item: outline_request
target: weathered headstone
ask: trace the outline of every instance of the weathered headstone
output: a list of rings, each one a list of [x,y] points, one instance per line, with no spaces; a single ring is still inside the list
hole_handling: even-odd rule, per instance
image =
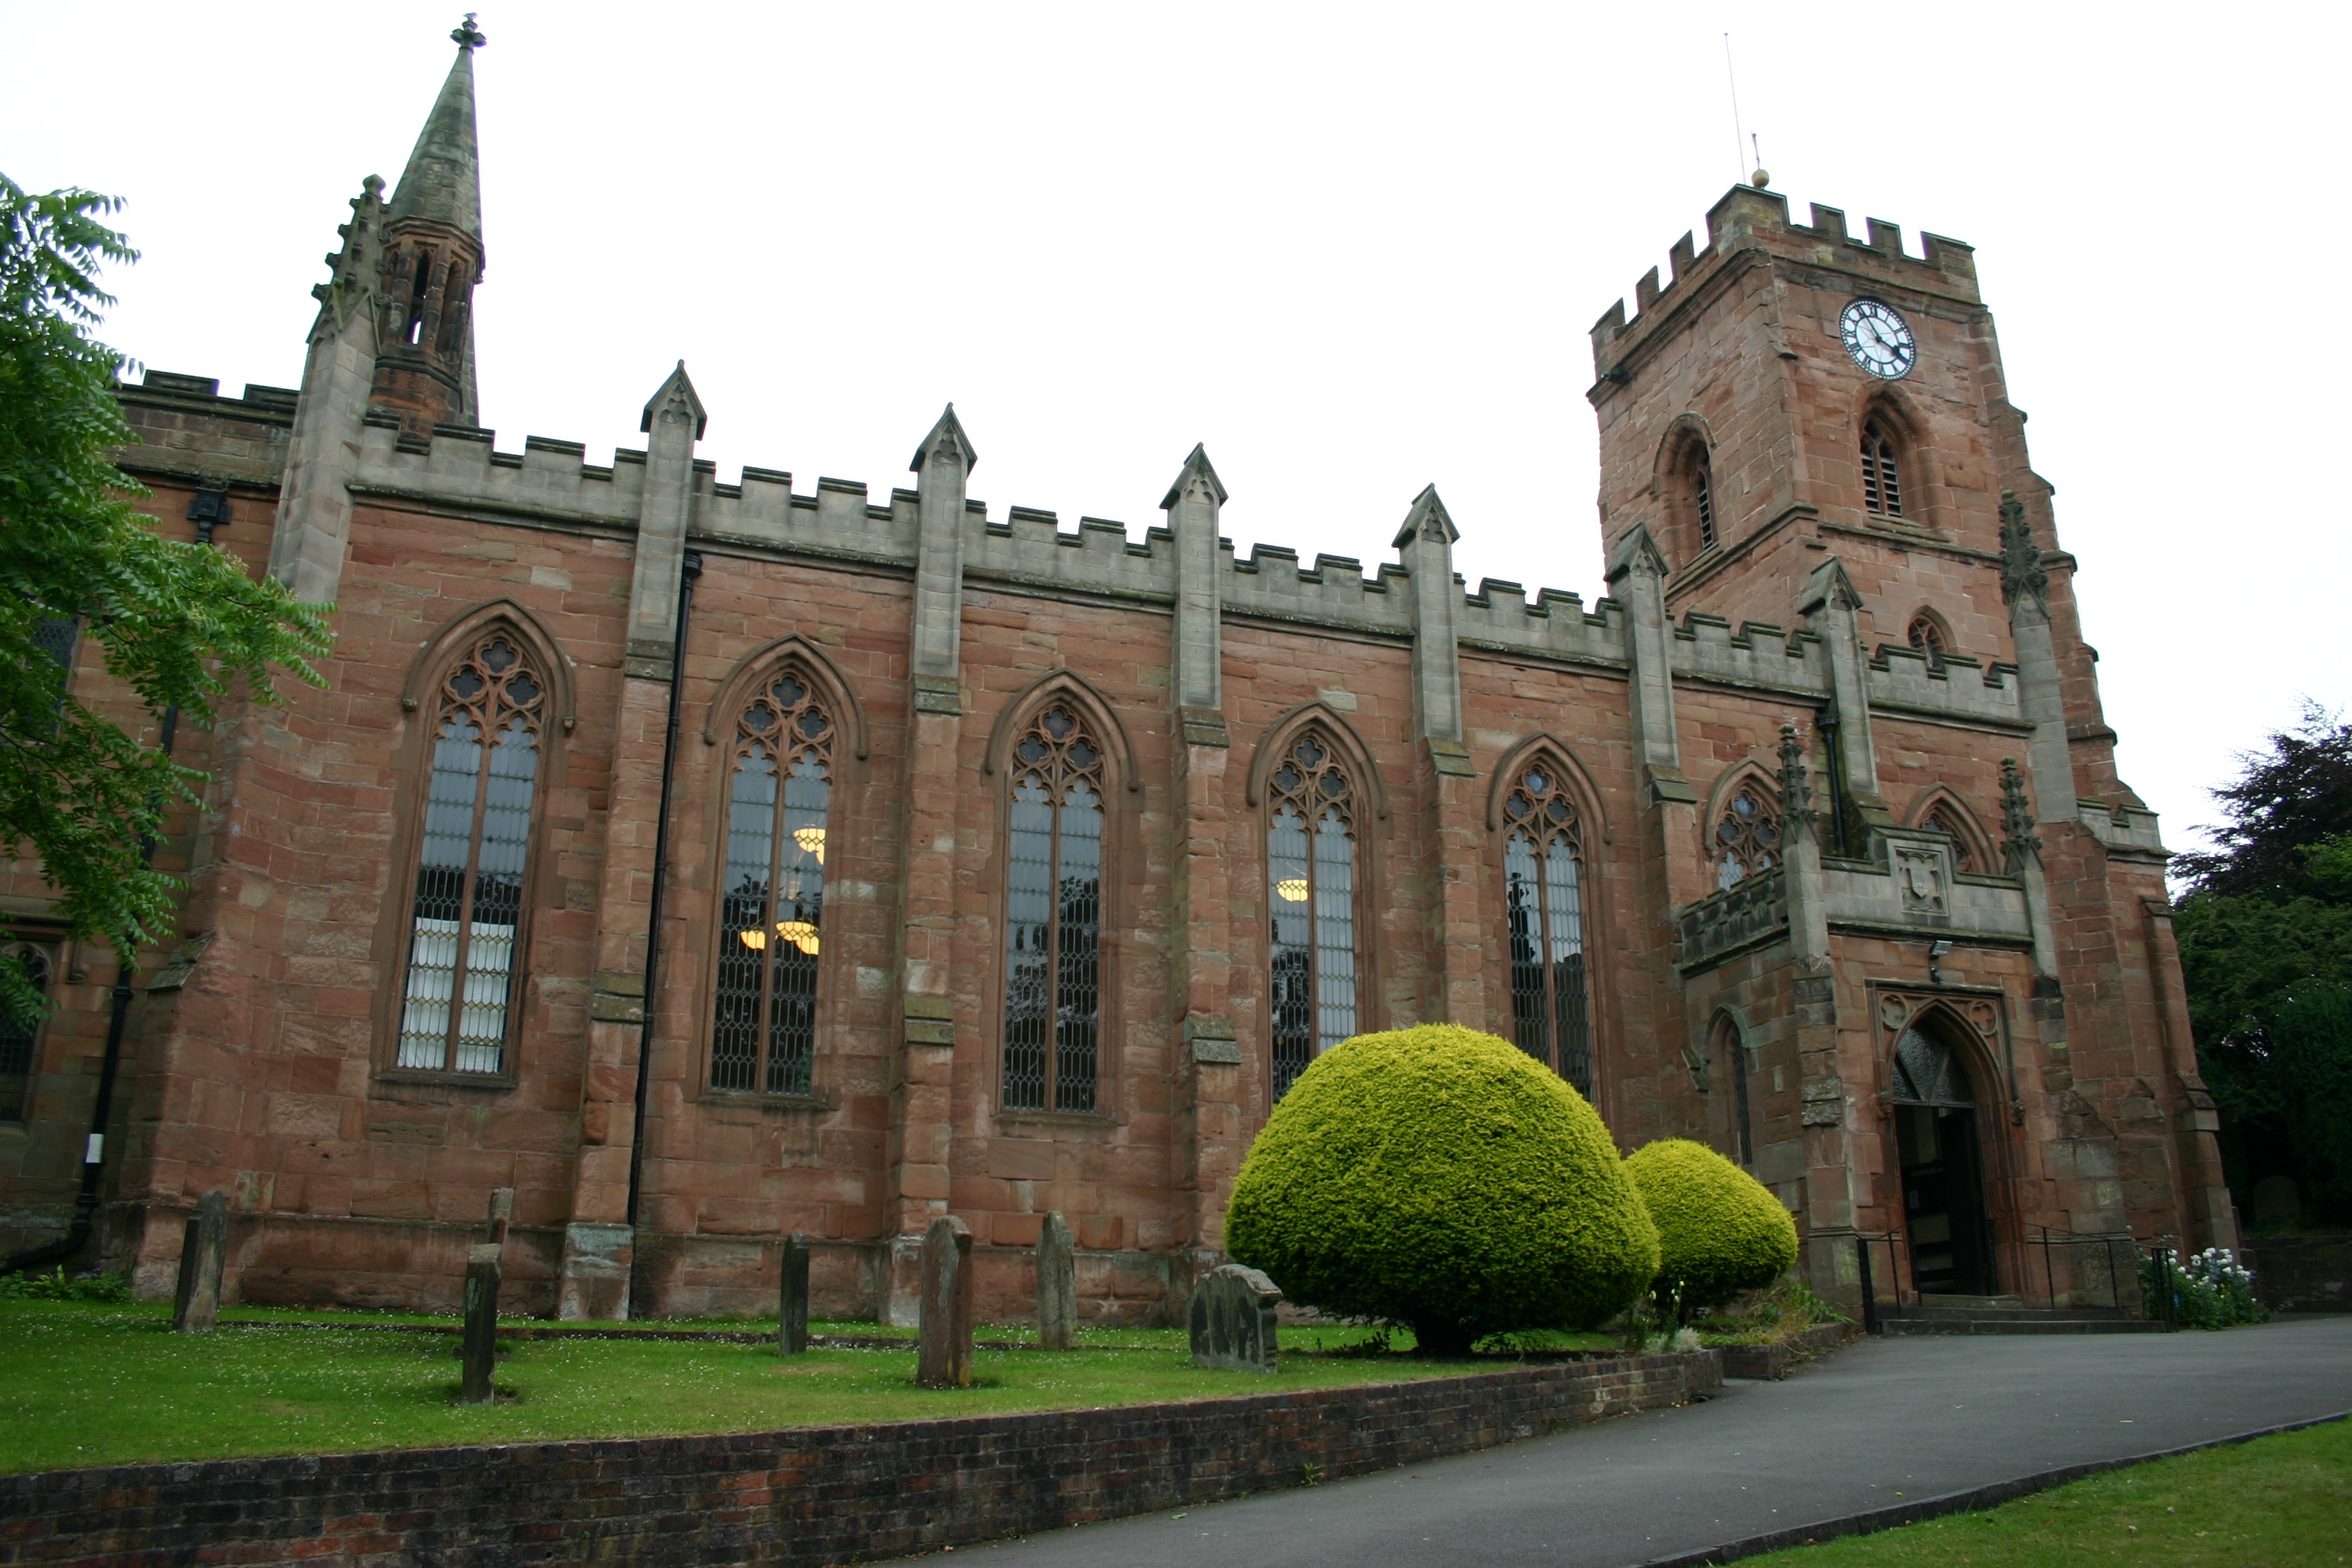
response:
[[[927,1387],[963,1387],[973,1384],[972,1310],[971,1265],[971,1236],[966,1224],[953,1215],[933,1219],[922,1245],[919,1310],[918,1384]]]
[[[499,1299],[501,1279],[500,1247],[485,1242],[469,1247],[464,1295],[464,1323],[461,1344],[463,1368],[460,1404],[487,1404],[493,1400]]]
[[[1272,1373],[1277,1370],[1277,1308],[1284,1299],[1281,1291],[1263,1271],[1228,1263],[1208,1272],[1197,1284],[1190,1307],[1191,1346],[1195,1364],[1204,1368]]]
[[[216,1189],[205,1193],[185,1225],[175,1296],[173,1331],[186,1333],[208,1332],[215,1326],[224,1276],[227,1234],[226,1194]]]
[[[808,1346],[810,1250],[803,1235],[793,1232],[783,1240],[781,1262],[779,1352],[789,1356],[804,1352]]]
[[[488,1201],[485,1239],[487,1244],[503,1247],[511,1221],[515,1194],[513,1187],[493,1189]]]
[[[1076,1327],[1076,1305],[1074,1246],[1071,1232],[1058,1210],[1046,1215],[1034,1247],[1036,1305],[1040,1347],[1047,1350],[1066,1350],[1073,1346]]]

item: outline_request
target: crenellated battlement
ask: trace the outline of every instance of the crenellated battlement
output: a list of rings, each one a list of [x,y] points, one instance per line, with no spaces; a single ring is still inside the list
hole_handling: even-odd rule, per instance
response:
[[[1977,300],[1972,247],[1946,237],[1923,232],[1919,257],[1905,252],[1901,226],[1874,218],[1865,220],[1866,238],[1850,235],[1843,210],[1812,204],[1810,225],[1790,222],[1786,197],[1777,193],[1740,184],[1732,188],[1707,215],[1708,243],[1696,247],[1694,234],[1687,232],[1670,247],[1668,277],[1663,285],[1655,267],[1639,278],[1633,289],[1634,314],[1629,318],[1622,297],[1596,321],[1591,331],[1597,375],[1604,384],[1614,379],[1619,359],[1663,312],[1687,296],[1692,280],[1713,270],[1726,258],[1753,250],[1860,275],[1893,287],[1907,287]]]

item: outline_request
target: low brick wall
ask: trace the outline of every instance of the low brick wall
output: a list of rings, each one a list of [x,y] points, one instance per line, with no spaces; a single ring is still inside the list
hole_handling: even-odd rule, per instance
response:
[[[1724,1376],[1776,1380],[1784,1378],[1798,1366],[1840,1345],[1860,1330],[1851,1323],[1829,1323],[1804,1330],[1786,1340],[1770,1343],[1727,1346],[1721,1348]]]
[[[635,1568],[746,1564],[801,1568],[958,1545],[1348,1476],[1489,1447],[1628,1412],[1675,1405],[1721,1387],[1718,1356],[1706,1352],[1524,1366],[1467,1376],[1129,1407],[698,1437],[592,1441],[127,1467],[0,1477],[0,1564],[67,1564],[78,1568],[172,1568],[201,1563],[349,1568],[471,1562],[524,1564],[625,1563]]]
[[[2326,1235],[2255,1239],[2242,1248],[2243,1259],[2255,1274],[2253,1289],[2257,1299],[2275,1310],[2311,1311],[2352,1311],[2352,1235]]]

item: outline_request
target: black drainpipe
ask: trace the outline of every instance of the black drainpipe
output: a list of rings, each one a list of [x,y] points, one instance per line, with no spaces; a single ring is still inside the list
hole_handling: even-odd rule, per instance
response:
[[[110,994],[110,1016],[72,1221],[64,1237],[0,1260],[0,1276],[60,1260],[76,1254],[87,1242],[92,1228],[101,1186],[104,1148],[131,1004],[136,995],[131,982],[137,970],[135,960],[120,966]],[[202,490],[191,499],[187,515],[197,522],[197,543],[210,546],[215,526],[228,521],[229,510],[226,485],[215,490]],[[175,704],[164,710],[159,749],[167,760],[173,752],[179,710]],[[152,834],[142,838],[142,868],[151,868],[158,842]]]
[[[638,1222],[645,1152],[651,1058],[658,998],[657,981],[676,752],[679,725],[683,668],[694,583],[702,571],[701,556],[688,550],[683,557],[677,626],[674,640],[649,909],[639,1052],[635,1088],[633,1129],[625,1219],[634,1231]]]

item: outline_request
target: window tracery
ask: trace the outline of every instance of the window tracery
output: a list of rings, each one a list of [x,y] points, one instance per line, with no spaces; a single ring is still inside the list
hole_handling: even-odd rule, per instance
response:
[[[1932,617],[1923,615],[1913,618],[1908,628],[1907,640],[1914,650],[1921,655],[1930,672],[1941,672],[1945,668],[1946,652],[1945,636],[1941,627]]]
[[[736,721],[727,827],[710,1081],[715,1089],[804,1095],[812,1091],[835,723],[814,682],[798,668],[787,665],[747,700]]]
[[[494,1075],[505,1069],[524,895],[526,861],[535,798],[545,684],[512,633],[496,627],[479,635],[440,682],[411,920],[397,1067]]]
[[[1517,777],[1503,808],[1508,829],[1504,854],[1516,1043],[1589,1097],[1592,1089],[1580,829],[1575,808],[1563,792],[1561,771],[1548,761],[1538,761]]]
[[[1976,863],[1969,836],[1961,831],[1954,809],[1947,804],[1940,803],[1930,808],[1921,823],[1921,827],[1947,835],[1952,841],[1952,866],[1957,872],[1975,872],[1980,868]]]
[[[1104,750],[1071,708],[1058,704],[1045,708],[1012,749],[1007,889],[1003,1104],[1011,1108],[1085,1113],[1097,1109],[1100,1036],[1102,888],[1106,786]]]
[[[1860,447],[1865,504],[1870,511],[1899,518],[1904,512],[1895,443],[1882,425],[1874,421],[1866,424]]]
[[[1717,818],[1712,837],[1711,859],[1719,889],[1727,889],[1746,879],[1770,869],[1780,863],[1781,836],[1778,805],[1752,780],[1740,785]]]
[[[1354,791],[1329,740],[1311,730],[1294,740],[1270,778],[1267,847],[1271,919],[1273,1091],[1278,1099],[1317,1055],[1358,1032],[1358,967],[1355,934]]]

